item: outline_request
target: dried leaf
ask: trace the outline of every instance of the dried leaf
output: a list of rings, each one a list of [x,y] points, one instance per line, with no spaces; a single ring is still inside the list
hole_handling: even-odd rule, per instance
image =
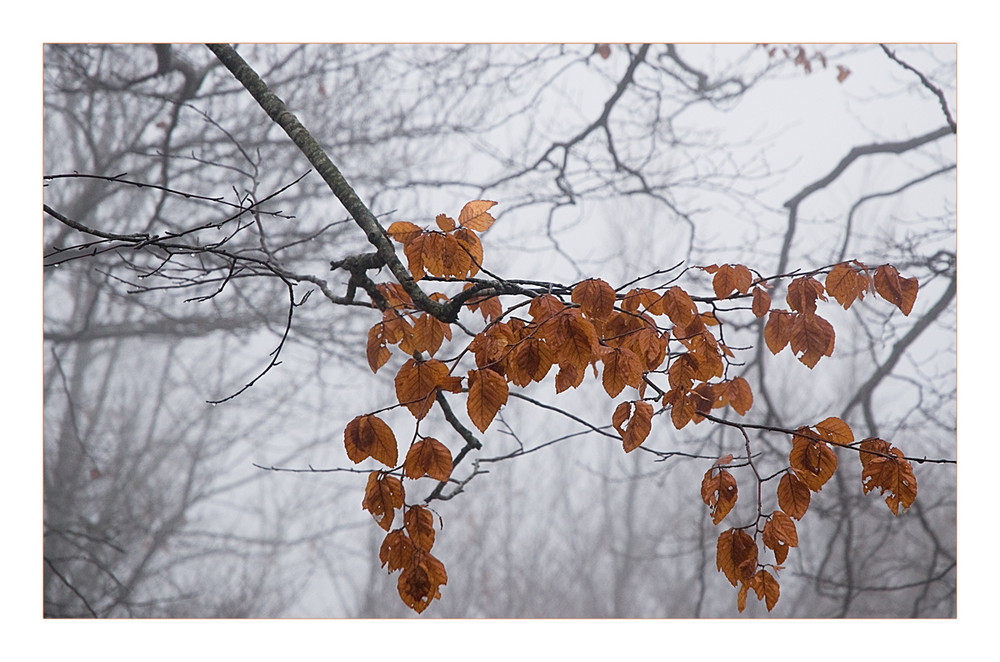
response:
[[[826,443],[811,438],[819,436],[807,427],[802,427],[793,437],[793,447],[789,455],[790,465],[795,471],[799,479],[812,491],[820,491],[822,487],[832,476],[838,465],[837,456]]]
[[[345,446],[349,459],[355,463],[359,463],[369,457],[389,467],[395,466],[398,452],[397,443],[391,428],[375,415],[364,415],[356,417],[349,422],[345,429],[344,436]]]
[[[401,481],[397,478],[379,471],[369,474],[362,507],[371,513],[380,527],[387,531],[391,528],[395,509],[403,506],[405,494]]]
[[[447,366],[437,359],[432,359],[422,362],[411,359],[401,367],[394,380],[398,402],[406,407],[417,420],[424,418],[433,404],[438,389],[444,385],[449,375]],[[447,391],[454,387],[450,384]]]
[[[412,444],[405,458],[403,467],[405,476],[412,479],[416,479],[426,475],[438,481],[446,481],[450,476],[452,469],[452,457],[447,447],[436,439],[427,437],[416,441]]]
[[[713,465],[704,475],[701,487],[701,495],[705,504],[709,506],[714,524],[718,525],[734,507],[738,497],[737,482],[730,472]]]
[[[458,222],[460,226],[479,232],[487,231],[496,220],[487,211],[497,204],[495,201],[476,200],[468,203],[464,206],[459,216]]]
[[[770,295],[761,287],[755,287],[753,293],[751,309],[754,315],[759,319],[767,315],[770,309],[771,301]]]
[[[811,498],[811,489],[793,473],[786,473],[779,482],[777,489],[778,506],[786,513],[792,517],[801,520],[809,506]]]
[[[407,509],[404,515],[404,527],[414,545],[423,550],[428,551],[432,548],[435,539],[434,518],[433,513],[424,506],[415,506]]]
[[[491,370],[473,370],[469,372],[469,390],[467,404],[467,410],[471,420],[480,431],[484,433],[500,409],[507,401],[509,393],[509,388],[505,379],[497,373]]]
[[[610,316],[613,311],[616,300],[615,290],[606,282],[597,278],[592,278],[581,282],[572,289],[571,300],[579,305],[584,315],[592,319],[603,320]]]

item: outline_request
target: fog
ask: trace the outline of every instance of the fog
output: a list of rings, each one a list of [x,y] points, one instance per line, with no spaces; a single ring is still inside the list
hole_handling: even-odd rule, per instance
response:
[[[712,296],[712,277],[695,266],[744,264],[763,276],[811,272],[853,258],[872,267],[889,263],[920,284],[909,316],[872,294],[845,311],[832,298],[819,306],[836,330],[836,350],[810,370],[787,351],[772,356],[750,311],[720,305],[726,344],[737,352],[727,376],[748,379],[755,404],[743,419],[727,408],[720,417],[789,430],[837,415],[850,425],[857,440],[880,436],[914,459],[919,493],[911,509],[894,518],[879,493],[862,494],[859,453],[838,448],[839,468],[797,524],[798,542],[779,571],[780,599],[772,611],[752,595],[737,612],[737,591],[716,567],[716,541],[723,529],[754,521],[751,473],[735,468],[741,498],[723,525],[715,526],[699,490],[716,457],[747,454],[739,430],[707,421],[675,430],[668,411],[657,415],[644,446],[626,455],[610,420],[619,398],[610,400],[592,370],[579,387],[556,393],[553,374],[513,395],[453,473],[444,499],[429,500],[437,528],[433,554],[447,566],[448,584],[419,617],[403,603],[378,554],[386,533],[361,506],[372,459],[356,466],[346,455],[343,429],[357,415],[379,411],[405,450],[415,419],[397,403],[393,379],[406,357],[398,352],[374,375],[365,356],[368,330],[381,319],[360,286],[350,302],[351,273],[329,263],[373,250],[366,237],[298,150],[208,49],[200,45],[47,45],[44,58],[44,204],[44,280],[45,616],[63,618],[337,617],[342,618],[950,618],[956,615],[955,464],[956,449],[955,314],[955,47],[951,45],[677,45],[298,45],[243,45],[237,50],[309,130],[383,226],[405,220],[430,229],[441,212],[455,218],[470,199],[496,200],[494,226],[481,234],[485,270],[511,281],[570,285],[595,276],[622,290],[676,283],[698,297]],[[789,436],[761,430],[751,433],[760,474],[769,477],[788,467]],[[436,407],[418,429],[460,454],[464,439]],[[140,234],[206,246],[224,245],[243,261],[126,240]],[[408,506],[423,503],[438,483],[425,477],[406,484]],[[456,357],[470,340],[457,329],[441,355]],[[474,333],[484,327],[482,315],[465,310],[458,321]],[[784,308],[788,277],[775,281],[771,307]],[[774,480],[763,484],[765,512],[775,509]],[[459,292],[459,285],[421,282],[430,291]],[[379,284],[394,277],[385,267],[366,274]],[[460,394],[445,395],[464,417]]]

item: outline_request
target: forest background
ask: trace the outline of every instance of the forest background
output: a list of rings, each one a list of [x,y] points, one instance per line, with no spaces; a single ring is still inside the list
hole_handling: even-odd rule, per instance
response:
[[[457,209],[441,209],[435,211],[446,211],[450,213],[456,213],[457,211]],[[11,402],[15,401],[13,397],[12,395],[12,397],[7,399],[7,402]],[[29,311],[32,310],[31,306],[26,306],[24,309]],[[963,121],[971,115],[971,112],[970,115],[963,115]],[[970,250],[968,254],[973,255],[974,255],[974,250]],[[40,315],[40,311],[39,310],[39,315],[35,318],[37,319],[41,319]],[[959,237],[960,242],[962,240],[962,236],[960,232]],[[962,98],[964,104],[966,97],[964,96]],[[11,283],[11,281],[9,278],[6,282]],[[30,463],[29,463],[24,466],[31,466]],[[453,587],[449,585],[449,589],[453,589]],[[351,173],[347,172],[349,178],[350,178],[350,174]],[[965,91],[966,91],[963,87],[963,95]],[[965,257],[966,253],[963,253],[963,257]],[[641,39],[637,39],[636,41],[641,41]],[[963,156],[963,164],[964,162],[964,154]],[[974,469],[970,468],[970,472]],[[308,480],[312,478],[310,477],[306,479]],[[964,52],[960,50],[960,54],[962,52]],[[964,202],[964,197],[963,199],[963,204]],[[721,576],[718,577],[721,579]],[[964,66],[964,62],[963,60],[963,64]],[[969,92],[973,92],[975,91],[971,91]],[[904,273],[904,275],[908,275],[906,274]],[[963,399],[963,403],[965,402]],[[467,496],[469,495],[465,495],[463,496]],[[959,567],[961,568],[961,564]],[[815,76],[815,74],[812,75]],[[964,472],[963,475],[965,475]],[[364,514],[362,513],[361,513],[362,515]],[[385,577],[382,578],[385,579]],[[40,172],[40,167],[39,170]],[[971,503],[971,498],[970,501]]]

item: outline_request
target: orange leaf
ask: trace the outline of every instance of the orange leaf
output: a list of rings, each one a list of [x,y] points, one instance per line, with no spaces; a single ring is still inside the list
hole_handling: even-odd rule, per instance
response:
[[[823,285],[811,277],[802,276],[794,279],[789,285],[786,300],[791,308],[807,316],[814,314],[816,310],[816,298],[826,299]]]
[[[533,321],[540,324],[561,312],[567,307],[564,303],[554,296],[550,294],[534,297],[529,305],[529,313],[532,317]]]
[[[476,200],[468,203],[464,206],[459,216],[458,222],[460,226],[479,232],[487,231],[496,220],[487,211],[497,204],[495,201]]]
[[[386,232],[396,241],[405,245],[423,233],[423,229],[413,223],[402,221],[391,223]]]
[[[671,407],[671,419],[676,429],[681,429],[694,418],[696,411],[695,405],[689,397],[686,390],[682,388],[673,388],[664,396],[663,405]]]
[[[753,538],[744,531],[732,528],[720,534],[717,544],[717,568],[723,572],[732,585],[736,586],[738,581],[749,581],[757,571],[758,548]]]
[[[604,364],[603,381],[603,386],[611,398],[617,397],[626,385],[638,388],[642,381],[642,367],[638,356],[632,350],[617,348],[609,348],[603,359]]]
[[[452,469],[452,458],[450,452],[445,445],[433,438],[425,438],[417,441],[412,444],[405,458],[403,467],[405,476],[412,479],[416,479],[426,475],[438,481],[446,481],[450,476]]]
[[[445,214],[437,214],[435,221],[440,229],[445,232],[449,232],[455,229],[456,225],[454,220]]]
[[[384,335],[384,324],[380,322],[374,326],[369,330],[366,351],[368,363],[374,374],[377,373],[378,369],[388,361],[391,355],[390,351],[386,348],[386,339]]]
[[[744,377],[737,377],[728,383],[726,393],[726,399],[728,403],[735,411],[741,415],[745,415],[752,406],[753,402],[753,396],[751,387]]]
[[[397,590],[404,603],[418,613],[424,611],[433,599],[441,598],[440,586],[447,583],[447,575],[444,565],[428,552],[417,547],[414,551],[409,565],[403,568],[397,583]]]
[[[789,455],[790,465],[795,471],[799,479],[812,491],[819,491],[822,487],[832,476],[838,465],[837,456],[826,443],[809,438],[816,435],[808,427],[798,429],[799,434],[793,435],[793,447]]]
[[[653,412],[652,404],[642,401],[637,401],[635,404],[635,411],[623,436],[623,447],[626,453],[630,452],[641,445],[648,436],[651,430],[651,419]]]
[[[592,278],[581,282],[572,289],[571,300],[580,305],[582,312],[591,319],[604,320],[612,313],[616,300],[615,290],[606,282],[600,279]]]
[[[811,369],[813,368],[822,356],[831,356],[834,348],[835,336],[834,329],[829,322],[815,314],[803,314],[795,317],[792,324],[790,341],[790,347],[800,361]]]
[[[479,272],[483,261],[483,247],[477,235],[471,231],[465,228],[459,228],[454,234],[455,239],[459,247],[466,252],[469,257],[470,265],[466,273],[459,277],[473,277]]]
[[[413,326],[412,352],[426,352],[432,356],[438,351],[445,337],[451,339],[451,330],[449,325],[442,322],[432,315],[424,313],[417,318]]]
[[[467,410],[471,420],[481,432],[485,431],[501,408],[507,401],[509,393],[509,388],[505,379],[497,373],[491,370],[473,370],[469,372],[469,390],[467,404]]]
[[[717,298],[721,299],[726,298],[736,291],[744,294],[748,292],[753,280],[752,274],[746,266],[737,264],[727,264],[718,268],[713,279],[713,288]]]
[[[364,415],[353,418],[346,427],[344,434],[345,446],[349,459],[356,464],[370,457],[387,466],[392,467],[397,463],[397,443],[391,428],[375,415]]]
[[[780,510],[776,510],[771,515],[765,524],[762,534],[762,540],[766,546],[772,549],[776,549],[781,545],[786,545],[790,547],[796,547],[798,542],[796,528],[794,523],[790,516]]]
[[[761,287],[754,288],[752,303],[752,312],[758,319],[763,318],[769,312],[771,303],[771,296]]]
[[[851,444],[854,440],[854,436],[849,426],[841,419],[837,417],[829,417],[814,426],[819,435],[837,444],[844,445]]]
[[[892,513],[898,517],[901,505],[904,510],[911,506],[917,495],[917,482],[910,462],[904,458],[903,453],[882,440],[873,438],[864,440],[860,445],[863,468],[862,485],[864,494],[879,488],[881,494],[889,493],[885,500]],[[864,451],[875,451],[887,454],[889,457]]]
[[[811,498],[811,492],[808,486],[804,483],[793,473],[786,473],[779,482],[777,489],[778,506],[786,513],[792,517],[801,520],[808,508]]]
[[[673,286],[666,291],[657,303],[663,313],[665,313],[675,325],[686,327],[697,317],[697,308],[694,302],[686,292],[677,286]]]
[[[668,381],[671,387],[675,389],[680,388],[686,390],[690,389],[698,375],[699,369],[699,364],[696,357],[690,353],[685,353],[675,358],[668,369]]]
[[[631,414],[632,408],[632,402],[623,402],[616,408],[613,414],[612,419],[613,426],[623,438],[625,435],[625,431],[622,426]]]
[[[773,609],[779,599],[780,589],[778,582],[770,573],[762,569],[758,573],[761,578],[762,592],[763,592],[766,606],[769,612]]]
[[[446,365],[439,360],[433,359],[418,363],[415,359],[410,359],[401,367],[394,380],[398,402],[406,407],[417,420],[424,418],[433,404],[438,388],[447,382],[448,370]]]
[[[466,302],[465,306],[474,312],[479,311],[482,315],[485,321],[489,322],[498,319],[502,314],[502,306],[497,296],[489,296],[481,298],[474,296]],[[474,283],[469,283],[463,288],[466,290],[474,286]]]
[[[776,354],[784,348],[790,341],[794,322],[799,316],[797,314],[779,310],[772,310],[770,314],[764,330],[765,341],[772,354]]]
[[[404,517],[404,527],[410,539],[415,546],[426,551],[430,551],[435,539],[434,518],[432,512],[424,506],[415,506],[406,510]]]
[[[544,338],[556,354],[555,360],[562,368],[567,364],[571,364],[582,372],[596,357],[596,353],[599,346],[596,331],[593,324],[584,318],[576,311],[567,311],[548,320],[539,327],[538,335]]]
[[[405,493],[401,480],[380,471],[369,474],[362,507],[371,513],[377,522],[384,530],[389,531],[394,517],[394,510],[403,506]]]
[[[582,382],[585,375],[585,370],[571,363],[560,364],[560,369],[556,376],[555,383],[556,393],[560,393],[570,388],[577,388]]]
[[[714,466],[705,473],[701,487],[701,496],[706,505],[710,506],[713,523],[718,525],[734,507],[738,497],[737,483],[732,474],[723,469]]]
[[[882,265],[875,270],[874,283],[876,291],[883,298],[898,307],[904,315],[909,315],[917,295],[918,289],[917,279],[913,278],[906,279],[901,277],[896,269],[890,265]]]
[[[380,548],[379,557],[382,567],[387,567],[388,572],[393,572],[409,565],[411,561],[414,549],[413,544],[401,528],[388,533]]]
[[[846,311],[856,299],[863,299],[865,293],[868,289],[870,282],[867,273],[863,274],[854,269],[849,263],[843,262],[834,266],[826,277],[825,282],[826,291],[835,298]]]
[[[544,341],[537,338],[526,338],[518,343],[512,352],[508,361],[508,373],[513,384],[523,387],[533,381],[541,381],[550,370],[554,362],[553,352]]]

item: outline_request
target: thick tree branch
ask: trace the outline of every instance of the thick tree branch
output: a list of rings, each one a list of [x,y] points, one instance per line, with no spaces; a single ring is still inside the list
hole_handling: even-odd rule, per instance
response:
[[[315,168],[355,221],[364,232],[380,257],[419,308],[446,322],[455,321],[454,311],[447,305],[432,300],[417,284],[397,256],[392,242],[375,217],[313,137],[293,113],[289,111],[282,100],[269,90],[267,85],[229,44],[207,44],[209,48],[247,90],[275,123],[282,128]]]

